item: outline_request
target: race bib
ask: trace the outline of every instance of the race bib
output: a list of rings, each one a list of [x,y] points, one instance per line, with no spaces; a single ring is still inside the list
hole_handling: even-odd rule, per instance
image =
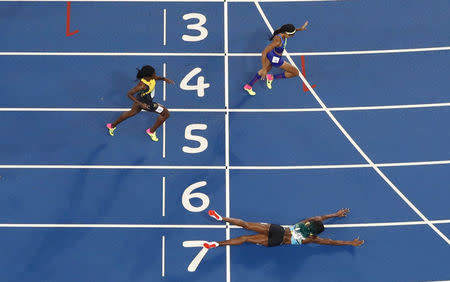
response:
[[[278,63],[280,59],[279,57],[273,57],[272,59],[272,63]]]
[[[158,104],[158,106],[155,110],[156,113],[163,113],[161,112],[165,109],[163,107]]]

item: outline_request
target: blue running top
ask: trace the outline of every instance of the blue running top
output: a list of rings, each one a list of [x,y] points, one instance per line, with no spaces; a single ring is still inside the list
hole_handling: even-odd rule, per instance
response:
[[[274,50],[276,53],[281,54],[282,54],[284,50],[286,47],[287,43],[287,39],[283,39],[283,37],[282,36],[278,34],[278,35],[280,38],[282,42],[281,46],[279,47],[275,47]]]

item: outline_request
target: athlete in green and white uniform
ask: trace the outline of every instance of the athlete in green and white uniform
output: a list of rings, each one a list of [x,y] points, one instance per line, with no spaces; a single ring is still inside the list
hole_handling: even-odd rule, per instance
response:
[[[340,209],[336,213],[308,218],[288,227],[284,227],[277,224],[255,223],[246,222],[240,219],[223,217],[213,210],[208,211],[210,216],[219,221],[223,221],[260,233],[253,235],[246,235],[220,242],[208,242],[204,244],[204,248],[214,248],[219,246],[234,245],[240,245],[246,242],[270,247],[284,244],[289,245],[298,245],[312,243],[327,245],[345,245],[360,246],[365,242],[357,238],[351,241],[334,240],[325,238],[321,238],[316,235],[325,230],[322,221],[336,217],[345,217],[350,210],[348,209]]]

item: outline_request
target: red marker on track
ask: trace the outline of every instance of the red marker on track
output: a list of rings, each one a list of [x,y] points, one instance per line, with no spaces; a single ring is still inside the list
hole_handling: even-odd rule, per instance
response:
[[[69,0],[67,3],[67,12],[66,29],[66,36],[68,37],[73,35],[79,32],[79,30],[76,30],[72,32],[70,32],[70,17],[71,7],[71,3]]]
[[[301,70],[304,77],[306,78],[306,76],[305,61],[304,56],[301,56]],[[303,83],[303,90],[304,92],[308,92],[309,91],[305,83]],[[311,85],[312,88],[314,88],[317,86],[315,85]]]

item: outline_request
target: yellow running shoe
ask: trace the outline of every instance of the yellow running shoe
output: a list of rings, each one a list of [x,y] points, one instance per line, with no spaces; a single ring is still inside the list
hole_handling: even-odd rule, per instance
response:
[[[267,74],[266,77],[266,84],[268,89],[272,89],[272,83],[274,78],[272,74]]]
[[[157,142],[159,140],[156,135],[156,131],[152,133],[150,130],[150,128],[146,130],[146,133],[150,136],[153,141]]]
[[[117,127],[112,127],[112,124],[110,123],[105,126],[109,129],[109,134],[112,136],[114,136],[114,131],[116,128]]]
[[[251,86],[248,84],[247,83],[244,87],[244,91],[245,90],[247,91],[249,95],[254,96],[256,93],[252,90],[252,86]]]

